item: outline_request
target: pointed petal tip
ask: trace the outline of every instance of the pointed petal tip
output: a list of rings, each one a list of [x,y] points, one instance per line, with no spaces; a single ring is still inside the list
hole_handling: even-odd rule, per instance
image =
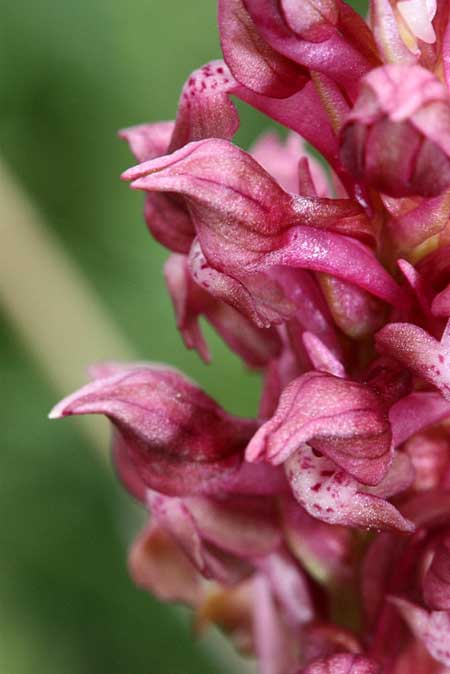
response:
[[[54,406],[48,415],[48,419],[53,420],[62,418],[71,414],[71,413],[66,407],[66,403],[65,399]]]

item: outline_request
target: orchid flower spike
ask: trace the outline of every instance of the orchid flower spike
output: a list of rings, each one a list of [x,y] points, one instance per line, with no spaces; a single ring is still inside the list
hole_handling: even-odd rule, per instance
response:
[[[261,374],[262,388],[258,414],[246,419],[227,412],[192,380],[165,364],[104,362],[90,369],[94,380],[55,406],[51,418],[83,414],[104,414],[113,427],[112,458],[120,481],[151,518],[130,549],[129,571],[137,586],[165,601],[189,605],[198,632],[216,624],[242,653],[256,657],[260,674],[449,674],[450,663],[450,11],[445,0],[370,0],[368,23],[343,0],[217,0],[223,61],[213,61],[191,73],[182,89],[175,120],[142,124],[121,131],[138,163],[122,174],[132,187],[145,193],[144,217],[151,235],[170,252],[163,271],[183,342],[209,364],[212,357],[200,323],[205,318],[244,365]],[[232,142],[240,121],[232,96],[255,108],[289,131],[283,141],[270,131],[246,151]]]

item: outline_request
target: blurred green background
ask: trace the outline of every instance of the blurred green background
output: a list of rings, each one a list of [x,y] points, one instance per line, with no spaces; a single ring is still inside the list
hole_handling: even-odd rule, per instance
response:
[[[175,326],[161,271],[167,253],[149,238],[141,214],[143,196],[119,182],[119,173],[134,162],[125,144],[115,136],[118,128],[145,121],[173,118],[181,86],[191,70],[220,55],[214,0],[192,2],[153,0],[39,0],[35,3],[0,0],[0,155],[50,231],[106,309],[117,329],[128,339],[138,358],[170,362],[193,376],[231,412],[253,414],[258,401],[258,377],[248,374],[209,332],[215,361],[208,368],[183,348]],[[53,317],[71,312],[70,299],[57,286],[48,297],[38,294],[32,274],[41,267],[37,248],[20,245],[12,251],[2,245],[3,260],[14,254],[15,281],[6,302],[0,303],[0,350],[2,442],[0,461],[0,674],[212,674],[225,668],[192,641],[187,618],[181,621],[172,611],[132,585],[126,573],[126,549],[140,525],[134,509],[81,431],[80,421],[48,422],[47,412],[64,393],[49,373],[42,348],[29,349],[36,335],[46,331],[58,339],[60,355],[75,362],[82,334],[89,345],[85,366],[97,357],[114,358],[122,354],[104,351],[96,333],[89,343],[90,324],[78,323],[78,334]],[[16,293],[26,293],[35,309],[35,324],[25,333],[15,328],[10,316]],[[241,128],[236,141],[246,148],[271,122],[241,106]],[[0,231],[14,225],[3,213]],[[80,371],[76,386],[85,382],[85,373]],[[42,261],[42,275],[49,267]]]

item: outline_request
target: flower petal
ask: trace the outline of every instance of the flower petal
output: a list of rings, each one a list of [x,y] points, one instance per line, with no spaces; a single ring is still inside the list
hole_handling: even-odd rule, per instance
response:
[[[126,370],[91,383],[58,404],[51,413],[52,418],[82,414],[103,414],[109,418],[118,431],[141,480],[148,486],[169,494],[199,493],[211,490],[216,491],[228,483],[241,464],[243,449],[256,426],[256,422],[235,418],[223,411],[214,401],[191,382],[173,369],[149,366],[131,367]]]
[[[199,574],[184,553],[176,544],[174,540],[163,528],[156,524],[150,524],[135,540],[130,551],[128,565],[130,574],[135,584],[149,591],[161,600],[172,602],[182,602],[190,606],[195,606],[200,602],[202,594]]]
[[[207,537],[203,537],[202,532],[189,506],[189,500],[176,497],[168,497],[158,493],[148,491],[148,498],[149,505],[152,515],[160,526],[169,534],[201,575],[207,579],[212,579],[227,585],[233,585],[251,574],[252,568],[247,561],[227,552],[208,541]]]
[[[342,364],[328,347],[315,335],[306,331],[303,334],[303,341],[307,352],[313,364],[315,369],[341,378],[345,378],[345,370]]]
[[[341,160],[354,178],[365,182],[381,192],[396,197],[418,195],[435,198],[450,186],[450,109],[448,92],[440,80],[428,70],[418,65],[391,64],[374,69],[362,79],[359,96],[341,132]]]
[[[285,98],[302,88],[309,78],[307,70],[294,63],[274,50],[270,46],[260,35],[256,29],[244,5],[243,0],[219,0],[219,24],[222,49],[225,59],[235,78],[243,85],[251,90],[266,96]]]
[[[323,453],[356,478],[367,484],[377,484],[385,475],[392,460],[390,427],[378,396],[366,386],[324,373],[312,372],[299,377],[283,391],[276,414],[258,430],[246,449],[247,460],[252,461],[264,459],[279,464],[286,460],[305,442],[309,442],[319,451]]]
[[[352,547],[352,536],[350,530],[341,526],[328,524],[313,517],[291,497],[285,497],[282,501],[282,508],[283,528],[289,548],[292,553],[312,577],[319,582],[326,585],[337,580],[348,579],[351,573]]]
[[[147,486],[142,480],[135,466],[131,460],[128,452],[126,443],[119,433],[113,434],[112,447],[113,464],[120,480],[130,494],[139,502],[145,503],[146,499]]]
[[[184,85],[180,97],[175,125],[168,152],[172,152],[180,148],[188,142],[201,140],[209,137],[231,139],[239,127],[239,118],[235,107],[228,96],[236,86],[236,82],[226,64],[219,59],[208,63],[192,73]]]
[[[403,398],[393,405],[389,412],[389,417],[392,428],[394,446],[398,446],[406,440],[418,432],[431,425],[437,423],[450,416],[450,402],[446,401],[440,394],[432,392],[415,392]]]
[[[414,525],[403,517],[393,505],[379,497],[366,493],[364,486],[351,477],[327,458],[316,456],[311,448],[305,445],[291,456],[285,464],[287,474],[294,496],[310,515],[330,524],[339,524],[352,527],[384,529],[402,532],[410,532],[414,530]]]
[[[450,400],[450,350],[445,337],[439,342],[419,326],[407,323],[390,323],[376,334],[376,345],[378,350],[395,358],[417,376],[439,389],[446,400]]]
[[[316,71],[323,73],[351,92],[355,91],[355,82],[377,61],[372,48],[373,39],[363,20],[347,5],[334,3],[333,11],[327,16],[337,23],[333,32],[333,23],[329,23],[326,30],[329,35],[328,39],[320,39],[325,37],[323,16],[315,23],[320,32],[315,36],[307,33],[304,39],[293,31],[292,26],[304,32],[311,16],[310,9],[312,2],[299,3],[294,13],[292,3],[280,3],[275,0],[245,0],[245,5],[259,33],[275,50],[299,64]],[[319,42],[310,42],[311,36],[322,40]],[[291,26],[286,21],[286,10],[287,8]],[[338,18],[335,13],[336,4],[339,8]],[[310,30],[314,28],[314,22],[310,26]],[[315,2],[316,7],[320,4]]]
[[[219,271],[209,264],[198,241],[194,241],[189,255],[189,268],[194,281],[208,293],[218,300],[228,304],[250,320],[259,328],[269,329],[272,324],[276,324],[290,318],[295,313],[295,306],[283,293],[276,279],[272,279],[263,273],[241,274],[239,279]]]
[[[294,647],[295,643],[295,638],[284,621],[272,592],[268,579],[262,574],[256,574],[253,580],[253,625],[255,649],[261,674],[287,674],[298,664]]]
[[[175,125],[175,122],[170,121],[147,124],[142,124],[127,128],[119,131],[119,137],[127,141],[133,154],[140,163],[162,155],[166,153],[170,143]]]
[[[334,276],[323,274],[319,274],[319,281],[334,320],[338,327],[348,336],[353,339],[361,339],[371,335],[382,326],[385,320],[386,308],[382,302],[357,286]]]
[[[171,255],[165,265],[164,273],[174,307],[178,327],[188,348],[195,348],[206,363],[210,360],[209,351],[200,328],[199,319],[202,314],[232,350],[240,356],[249,367],[263,367],[280,352],[281,342],[274,328],[260,329],[230,306],[217,299],[195,282],[190,271],[187,256]]]
[[[267,173],[245,152],[225,141],[211,140],[191,144],[167,157],[154,160],[128,170],[122,177],[133,181],[132,187],[149,191],[174,191],[188,199],[203,252],[211,265],[237,279],[246,274],[262,273],[275,266],[303,267],[332,274],[347,280],[388,302],[397,303],[402,301],[403,293],[369,250],[358,242],[334,233],[338,232],[358,236],[364,232],[366,219],[360,207],[350,200],[335,200],[295,197],[283,191]],[[347,265],[351,257],[353,264]]]
[[[430,613],[408,601],[398,598],[392,598],[391,600],[403,617],[418,640],[423,642],[434,659],[448,667],[450,666],[450,613],[446,611],[432,611]]]
[[[432,313],[436,316],[440,316],[448,318],[450,317],[450,283],[446,288],[435,296],[432,303],[431,308]]]

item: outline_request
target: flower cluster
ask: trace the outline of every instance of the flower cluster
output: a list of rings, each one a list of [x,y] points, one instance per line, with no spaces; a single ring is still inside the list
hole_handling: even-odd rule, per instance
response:
[[[217,623],[243,652],[257,655],[262,674],[444,674],[450,672],[450,332],[450,32],[450,3],[446,0],[371,0],[368,24],[342,0],[219,0],[219,22],[224,61],[214,61],[191,74],[182,91],[175,121],[131,127],[121,132],[139,163],[122,176],[145,195],[145,219],[152,236],[170,251],[164,272],[184,344],[206,361],[211,357],[198,320],[203,316],[248,367],[262,371],[263,387],[257,419],[233,417],[181,373],[163,365],[103,363],[92,368],[93,381],[55,407],[51,415],[105,414],[114,426],[113,455],[123,485],[152,513],[148,525],[132,546],[129,565],[135,582],[166,601],[181,601],[193,608],[197,628]],[[231,95],[251,105],[289,129],[286,140],[266,134],[247,153],[231,142],[240,122]],[[328,169],[307,154],[305,140],[328,161]]]

